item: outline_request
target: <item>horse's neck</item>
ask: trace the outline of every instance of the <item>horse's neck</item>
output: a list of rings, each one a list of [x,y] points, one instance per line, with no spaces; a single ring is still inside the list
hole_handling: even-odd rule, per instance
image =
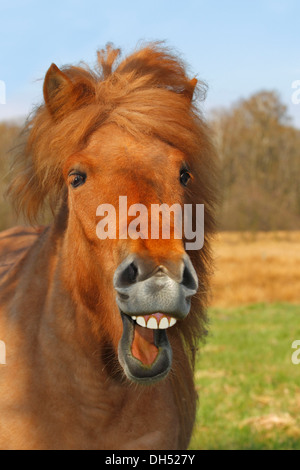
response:
[[[76,272],[80,266],[80,256],[78,252],[72,256],[67,241],[67,231],[54,224],[31,249],[23,266],[20,278],[26,273],[26,299],[21,312],[27,312],[22,314],[21,323],[26,323],[25,328],[32,332],[27,336],[29,360],[31,360],[40,385],[48,383],[55,383],[55,389],[58,394],[61,384],[61,393],[67,389],[79,399],[83,396],[93,399],[93,391],[99,393],[99,387],[104,385],[105,380],[100,347],[93,331],[90,319],[90,313],[77,294],[77,281]],[[35,344],[33,349],[30,344]]]

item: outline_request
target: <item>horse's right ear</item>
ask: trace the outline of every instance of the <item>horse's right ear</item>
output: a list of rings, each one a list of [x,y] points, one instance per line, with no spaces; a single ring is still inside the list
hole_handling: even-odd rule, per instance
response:
[[[71,94],[72,90],[72,83],[69,77],[66,75],[53,63],[48,70],[45,77],[43,88],[43,92],[46,105],[48,109],[53,116],[57,114],[61,109],[63,104],[66,99],[66,95]]]

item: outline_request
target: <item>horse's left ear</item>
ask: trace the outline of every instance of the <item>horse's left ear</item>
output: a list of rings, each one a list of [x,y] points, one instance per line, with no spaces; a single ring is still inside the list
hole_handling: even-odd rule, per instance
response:
[[[46,105],[52,115],[54,115],[58,112],[62,105],[62,96],[68,94],[72,92],[72,83],[70,79],[53,63],[48,70],[45,77],[43,88],[43,92]]]
[[[191,101],[192,101],[195,89],[198,82],[196,78],[192,78],[188,83],[184,93],[190,100]]]

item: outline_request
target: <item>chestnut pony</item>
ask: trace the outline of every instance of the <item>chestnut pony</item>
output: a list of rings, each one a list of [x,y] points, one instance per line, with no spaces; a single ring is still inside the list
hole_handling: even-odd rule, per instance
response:
[[[182,61],[161,43],[150,43],[120,61],[120,51],[109,45],[98,53],[98,65],[94,71],[84,65],[59,68],[53,63],[46,74],[43,91],[45,103],[36,110],[25,128],[26,141],[15,163],[15,177],[8,191],[16,207],[34,224],[44,207],[53,207],[54,219],[50,227],[19,227],[2,232],[0,239],[0,338],[6,345],[6,365],[0,365],[0,448],[9,449],[183,449],[188,446],[194,422],[197,398],[193,378],[195,353],[200,338],[205,334],[205,312],[211,263],[210,242],[214,228],[215,182],[215,158],[207,127],[195,105],[195,87],[200,95],[205,88],[188,78]],[[140,202],[148,208],[153,204],[205,204],[205,240],[202,250],[185,251],[185,239],[175,237],[152,239],[142,232],[138,238],[119,236],[126,222],[119,220],[119,196],[127,196],[128,206]],[[100,219],[96,210],[100,204],[111,204],[116,210],[115,226],[119,237],[100,239],[95,231]]]

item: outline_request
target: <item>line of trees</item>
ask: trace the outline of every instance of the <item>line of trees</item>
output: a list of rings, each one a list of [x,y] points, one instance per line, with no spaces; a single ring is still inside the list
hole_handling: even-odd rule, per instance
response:
[[[212,122],[216,144],[220,160],[221,174],[222,201],[219,211],[220,228],[226,230],[283,230],[300,229],[300,131],[292,126],[286,107],[276,92],[263,91],[253,95],[249,99],[243,100],[227,110],[219,110],[213,113]]]
[[[21,127],[15,124],[1,123],[0,126],[0,188],[1,186],[0,195],[0,230],[3,230],[17,224],[18,223],[16,215],[12,209],[10,203],[4,198],[4,193],[11,177],[10,171],[12,159],[12,152],[17,144],[20,135]]]
[[[218,212],[219,229],[224,230],[289,230],[300,229],[300,131],[292,125],[287,109],[275,91],[263,91],[253,95],[248,99],[242,100],[228,109],[218,109],[213,112],[210,120],[220,161],[221,202]],[[2,123],[0,127],[0,158],[1,188],[4,189],[10,178],[9,172],[12,155],[9,151],[16,145],[21,128],[17,125]],[[15,224],[17,220],[8,201],[3,198],[4,191],[0,191],[0,231]]]

